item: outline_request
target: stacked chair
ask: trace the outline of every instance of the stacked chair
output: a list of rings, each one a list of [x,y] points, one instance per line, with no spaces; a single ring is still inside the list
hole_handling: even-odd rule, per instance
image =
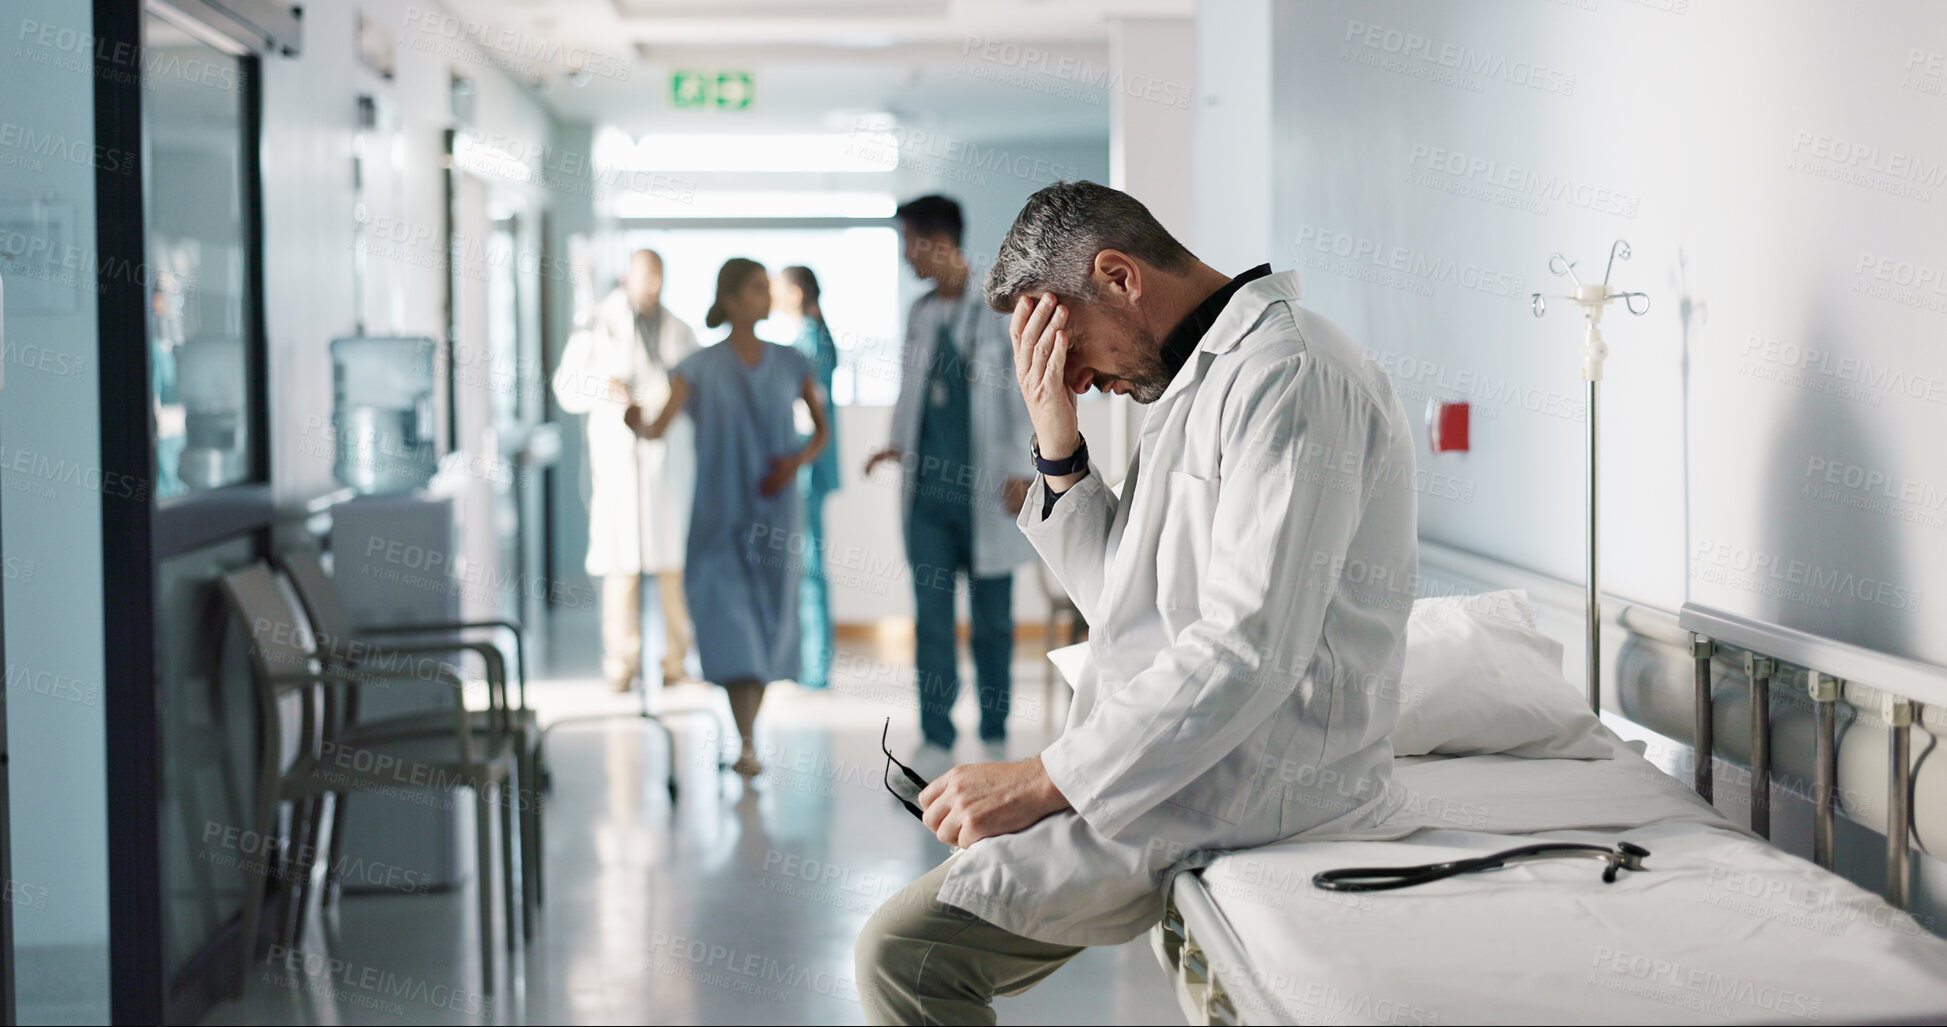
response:
[[[317,552],[297,551],[280,557],[284,575],[262,561],[222,577],[220,585],[237,620],[249,635],[252,671],[258,695],[260,763],[253,825],[260,837],[278,837],[280,806],[290,803],[290,860],[283,874],[293,886],[279,893],[289,903],[283,921],[290,945],[299,942],[317,861],[342,834],[346,796],[355,791],[427,787],[470,792],[475,806],[482,988],[493,992],[493,831],[498,823],[507,947],[515,948],[513,919],[519,907],[524,935],[531,939],[540,898],[541,794],[545,776],[538,726],[524,702],[524,649],[518,627],[505,622],[397,625],[353,629]],[[453,691],[453,708],[375,719],[359,717],[360,692],[374,687]],[[259,882],[246,894],[242,973],[254,962],[266,889]],[[435,657],[477,657],[486,683],[486,708],[467,710],[459,666]],[[508,692],[510,660],[480,633],[491,628],[514,631],[513,696]],[[337,893],[336,862],[327,858],[326,902]],[[326,797],[332,799],[330,831],[326,834]]]
[[[549,785],[541,730],[535,712],[525,704],[526,646],[520,625],[508,620],[353,626],[317,550],[297,549],[280,554],[277,561],[296,590],[314,630],[338,662],[356,663],[395,655],[434,654],[461,651],[477,654],[483,662],[492,705],[472,715],[477,726],[483,726],[497,714],[502,715],[516,752],[522,807],[520,848],[523,890],[523,937],[532,941],[535,912],[543,898],[542,795]],[[364,730],[394,738],[441,733],[438,713],[365,724]],[[515,643],[511,662],[488,638],[493,631],[507,631]],[[374,644],[373,639],[392,639]]]

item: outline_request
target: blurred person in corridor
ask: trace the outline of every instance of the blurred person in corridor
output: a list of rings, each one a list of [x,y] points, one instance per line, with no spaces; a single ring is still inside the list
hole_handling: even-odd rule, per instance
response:
[[[839,488],[839,449],[836,412],[831,397],[838,352],[821,310],[819,281],[808,266],[787,266],[774,281],[774,316],[798,321],[793,347],[814,363],[818,383],[825,394],[829,439],[818,456],[800,472],[798,484],[804,503],[804,520],[800,596],[803,670],[796,677],[802,688],[827,689],[834,646],[834,634],[825,564],[824,506],[828,495]],[[808,425],[800,424],[800,434],[807,434]]]
[[[789,346],[767,343],[755,334],[755,325],[771,314],[771,285],[763,264],[734,257],[720,269],[715,300],[706,317],[706,327],[731,326],[723,342],[697,351],[671,371],[669,399],[651,418],[646,407],[630,405],[623,421],[646,438],[659,438],[685,412],[695,422],[697,475],[687,546],[685,584],[690,607],[696,613],[697,643],[704,677],[724,687],[743,743],[735,771],[748,778],[761,772],[754,739],[755,721],[767,682],[794,677],[800,670],[797,557],[791,551],[801,529],[802,502],[795,486],[799,472],[816,458],[829,438],[825,400],[812,362]],[[814,427],[808,442],[798,434],[793,410],[802,399]]]
[[[573,333],[551,384],[563,411],[587,415],[588,457],[592,480],[586,571],[602,582],[603,675],[615,692],[626,692],[642,669],[641,584],[645,574],[658,580],[665,635],[663,681],[682,681],[690,634],[682,580],[684,541],[687,535],[694,475],[694,443],[689,420],[680,418],[658,439],[639,438],[624,422],[623,413],[631,404],[660,409],[670,396],[668,370],[699,349],[693,329],[662,306],[663,261],[654,250],[642,249],[632,253],[624,282],[597,305],[587,329]]]
[[[959,203],[937,194],[912,200],[897,209],[907,264],[934,288],[914,302],[907,320],[900,393],[894,411],[890,444],[869,458],[867,474],[882,460],[896,460],[904,469],[902,496],[907,553],[915,584],[916,664],[924,744],[913,762],[922,775],[933,777],[952,765],[957,731],[950,715],[959,691],[955,595],[960,574],[968,579],[981,739],[988,759],[1004,759],[1013,648],[1012,578],[1015,567],[1036,557],[1015,521],[1032,479],[1020,469],[1031,426],[1015,378],[1008,318],[989,309],[981,293],[980,274],[962,249],[963,221]]]

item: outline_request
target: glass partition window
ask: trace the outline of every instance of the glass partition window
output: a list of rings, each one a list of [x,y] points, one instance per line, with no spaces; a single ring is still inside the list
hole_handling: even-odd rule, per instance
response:
[[[151,13],[145,19],[144,138],[148,224],[148,267],[141,271],[150,296],[149,325],[156,446],[155,495],[161,499],[244,481],[252,468],[250,364],[247,216],[244,149],[246,136],[243,62]]]

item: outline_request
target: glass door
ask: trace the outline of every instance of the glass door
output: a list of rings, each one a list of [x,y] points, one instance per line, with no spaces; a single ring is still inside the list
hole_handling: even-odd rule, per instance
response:
[[[217,77],[158,74],[151,76],[143,109],[149,219],[150,356],[154,379],[155,493],[159,501],[255,479],[252,394],[248,386],[256,353],[249,343],[252,315],[244,183],[247,170],[244,96],[240,88],[216,88],[219,82],[241,83],[242,59],[210,45],[173,21],[151,14],[144,21],[144,46],[153,68],[212,68]]]
[[[554,428],[541,425],[542,390],[538,308],[540,262],[534,259],[537,231],[532,218],[523,216],[525,205],[506,197],[495,197],[488,243],[487,322],[491,418],[504,474],[495,477],[494,519],[504,580],[502,586],[503,614],[525,624],[538,624],[546,609],[544,496],[546,470],[558,448]]]
[[[249,890],[269,887],[270,876],[233,842],[252,800],[254,694],[236,668],[240,655],[214,579],[265,554],[273,518],[266,437],[262,200],[259,159],[262,55],[299,53],[301,31],[294,7],[272,0],[236,9],[187,0],[147,0],[141,3],[93,5],[94,145],[129,160],[126,170],[97,174],[94,189],[96,258],[106,270],[94,299],[102,359],[99,376],[100,469],[104,486],[101,507],[104,745],[110,756],[106,782],[107,971],[111,1017],[117,1022],[194,1022],[232,985],[254,939],[242,938],[239,911]]]

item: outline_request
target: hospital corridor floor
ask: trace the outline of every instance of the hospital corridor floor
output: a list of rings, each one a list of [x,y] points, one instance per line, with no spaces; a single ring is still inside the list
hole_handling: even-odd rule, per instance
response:
[[[716,768],[716,747],[730,720],[719,690],[689,683],[665,690],[658,702],[676,736],[680,796],[673,806],[664,786],[667,755],[661,733],[629,715],[640,698],[609,693],[599,678],[595,625],[569,619],[554,627],[550,672],[530,685],[530,700],[546,725],[553,786],[546,800],[545,900],[533,942],[511,956],[497,944],[497,985],[490,1000],[481,986],[473,882],[426,894],[347,894],[325,918],[313,916],[298,947],[252,966],[243,999],[220,1003],[205,1023],[845,1024],[862,1022],[853,963],[853,941],[872,910],[948,854],[881,786],[880,729],[890,715],[893,753],[906,760],[919,742],[908,642],[886,646],[841,643],[828,693],[772,685],[760,717],[760,755],[768,769],[752,786]],[[1144,938],[1123,946],[1090,950],[1031,992],[996,1003],[1001,1024],[1181,1022],[1173,995]],[[1041,652],[1025,643],[1017,647],[1009,755],[1026,758],[1051,739]],[[971,675],[963,653],[959,760],[981,759]]]

